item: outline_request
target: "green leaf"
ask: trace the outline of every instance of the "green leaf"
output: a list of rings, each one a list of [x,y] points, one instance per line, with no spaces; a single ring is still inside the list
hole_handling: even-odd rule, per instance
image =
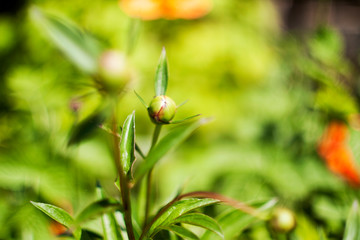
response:
[[[172,226],[163,227],[163,229],[171,231],[182,238],[187,239],[198,240],[199,238],[199,237],[187,229],[181,226],[174,225],[170,225]]]
[[[37,208],[56,221],[65,226],[68,228],[71,228],[74,222],[73,218],[64,210],[60,208],[50,204],[48,204],[37,202],[29,201]]]
[[[148,108],[148,106],[142,97],[135,91],[134,92],[135,94],[146,109]]]
[[[160,57],[158,65],[156,70],[155,79],[155,92],[156,96],[163,95],[165,95],[167,89],[168,79],[168,69],[166,55],[166,51],[164,47],[163,48]]]
[[[100,44],[93,38],[79,29],[79,28],[74,25],[69,23],[64,20],[52,15],[42,12],[39,8],[33,7],[31,10],[31,16],[34,21],[43,29],[53,42],[75,65],[84,71],[92,74],[97,71],[97,60],[101,50],[99,46]]]
[[[189,213],[179,217],[174,220],[174,223],[184,223],[192,225],[201,227],[209,230],[217,234],[222,238],[224,238],[221,228],[217,222],[212,218],[206,215],[199,213]]]
[[[76,144],[77,144],[88,137],[105,121],[106,117],[104,113],[100,111],[97,111],[82,121],[73,128],[70,134],[68,145],[69,146]]]
[[[328,239],[323,228],[319,228],[321,229],[318,229],[319,235],[319,240],[328,240]]]
[[[259,220],[255,216],[249,215],[237,209],[231,209],[225,212],[218,217],[217,220],[223,231],[224,239],[235,239],[239,235],[240,235],[242,231],[252,224]],[[272,199],[264,204],[255,204],[255,206],[260,206],[257,209],[258,213],[266,212],[273,208],[278,200]],[[201,239],[204,240],[216,240],[221,238],[211,231],[206,231]]]
[[[123,238],[119,230],[119,227],[117,223],[114,215],[113,212],[107,212],[102,215],[101,219],[103,230],[104,240],[122,240]],[[96,191],[97,197],[101,199],[104,198],[104,193],[99,183],[96,189]]]
[[[113,200],[106,199],[102,199],[95,202],[91,204],[81,211],[77,217],[75,221],[79,224],[85,221],[96,218],[105,213],[112,211],[118,210],[122,211],[124,209],[123,208],[120,202]]]
[[[185,118],[180,120],[172,121],[171,120],[170,124],[177,124],[185,122],[197,117],[201,115],[199,114],[198,114],[188,117]]]
[[[121,159],[124,171],[128,173],[131,167],[131,166],[135,159],[135,112],[134,112],[128,116],[124,123],[121,134],[120,151]]]
[[[137,181],[143,176],[172,148],[178,145],[188,137],[190,136],[192,132],[202,125],[208,122],[208,119],[201,119],[190,124],[178,127],[173,130],[156,144],[154,148],[152,148],[145,160],[138,168],[135,173],[135,180]]]
[[[154,221],[149,230],[147,233],[148,236],[152,236],[154,235],[161,230],[161,226],[162,227],[170,226],[173,223],[175,219],[185,214],[190,211],[194,210],[198,208],[210,205],[219,202],[218,200],[210,199],[204,198],[206,199],[190,198],[188,199],[180,200],[175,203],[162,214],[159,218]]]
[[[359,204],[357,200],[355,200],[352,205],[352,207],[349,214],[346,222],[346,226],[344,235],[343,240],[359,240],[360,238],[360,217]]]

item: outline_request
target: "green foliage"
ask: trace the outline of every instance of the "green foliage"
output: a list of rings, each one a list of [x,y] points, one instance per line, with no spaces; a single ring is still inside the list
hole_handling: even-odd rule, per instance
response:
[[[97,59],[100,52],[99,43],[97,43],[95,39],[90,36],[71,24],[65,23],[63,20],[49,14],[44,13],[40,9],[33,7],[31,11],[32,18],[36,21],[47,34],[58,48],[76,65],[82,70],[88,73],[94,74],[97,70]]]
[[[194,131],[199,127],[207,122],[209,120],[204,119],[193,122],[187,125],[181,126],[174,129],[167,135],[161,139],[157,145],[150,151],[146,158],[144,163],[136,170],[135,175],[135,180],[137,181],[159,161],[169,150],[178,145],[183,141]]]
[[[351,239],[356,240],[360,239],[360,218],[359,205],[357,201],[354,201],[353,203],[346,222],[346,227],[343,240],[349,240]]]
[[[134,112],[128,116],[124,123],[121,134],[120,151],[123,168],[126,173],[128,173],[135,159],[135,112]]]
[[[158,65],[156,70],[155,79],[155,96],[165,95],[166,93],[168,82],[168,67],[167,63],[166,52],[165,47],[163,47],[160,57]]]
[[[52,220],[64,224],[72,235],[66,239],[136,239],[150,237],[154,239],[293,239],[357,239],[359,224],[358,207],[355,202],[348,215],[347,210],[359,194],[340,177],[333,174],[317,154],[318,143],[324,130],[332,119],[341,119],[348,123],[350,141],[345,142],[354,157],[355,170],[359,162],[358,129],[359,94],[357,66],[344,55],[346,47],[342,33],[331,26],[317,26],[315,30],[300,36],[280,31],[279,17],[272,2],[259,0],[237,1],[214,0],[213,8],[209,15],[197,20],[169,20],[143,21],[129,18],[122,13],[116,1],[65,1],[32,1],[14,16],[0,13],[0,133],[0,239],[55,239],[60,232],[53,232]],[[250,204],[256,215],[218,205],[215,199],[176,199],[169,205],[162,206],[181,186],[188,190],[200,188],[228,195],[235,199],[252,203],[254,199],[267,199],[277,196],[279,202],[295,212],[298,227],[291,233],[279,235],[273,232],[267,223],[274,201]],[[176,118],[159,127],[150,135],[152,125],[138,100],[148,109],[147,103],[137,93],[131,94],[133,87],[144,96],[170,95],[177,103],[189,98],[191,103],[176,111]],[[135,75],[128,64],[116,72],[125,74],[126,81],[118,83],[115,77],[106,85],[98,65],[99,58],[106,48],[123,50],[127,54],[125,58],[137,71]],[[198,112],[206,116],[214,116],[216,121],[205,125],[207,118],[194,121],[172,128],[171,124],[183,123],[199,116]],[[172,54],[167,55],[163,47],[153,80],[154,65],[163,46]],[[168,59],[171,66],[171,88],[168,89]],[[104,189],[95,186],[98,180],[104,185]],[[144,209],[146,204],[150,205],[147,217]],[[210,205],[202,211],[197,208]],[[170,152],[182,144],[178,151]],[[69,62],[58,53],[66,55]],[[118,189],[113,184],[116,177]],[[75,24],[65,18],[74,19]]]
[[[209,199],[203,199],[189,198],[191,199],[186,199],[178,201],[163,212],[159,218],[157,218],[151,226],[146,235],[149,237],[151,237],[157,234],[162,228],[167,227],[177,222],[177,219],[185,214],[190,211],[192,211],[201,207],[207,206],[218,202],[217,200]]]

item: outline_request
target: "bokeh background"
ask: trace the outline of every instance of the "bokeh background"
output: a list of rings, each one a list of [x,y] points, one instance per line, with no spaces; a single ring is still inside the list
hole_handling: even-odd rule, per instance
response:
[[[360,96],[359,79],[360,1],[214,0],[211,12],[202,18],[191,20],[172,20],[134,21],[124,13],[115,0],[71,1],[37,0],[17,0],[0,3],[0,239],[52,239],[48,218],[30,204],[29,200],[46,202],[60,206],[75,214],[94,199],[95,181],[99,179],[111,195],[115,171],[109,147],[108,135],[100,129],[77,147],[67,148],[68,136],[75,122],[89,116],[101,99],[96,93],[83,98],[78,97],[92,91],[89,85],[90,77],[75,66],[56,48],[47,35],[30,16],[34,6],[74,23],[99,40],[105,48],[125,51],[130,27],[137,26],[138,35],[129,59],[136,72],[136,80],[121,100],[121,123],[132,110],[136,110],[136,126],[137,142],[146,152],[149,147],[154,124],[148,120],[147,112],[133,92],[134,89],[148,102],[154,95],[153,87],[155,70],[162,47],[166,47],[169,64],[170,76],[167,94],[178,103],[188,100],[177,112],[177,119],[199,113],[215,120],[200,129],[178,148],[161,161],[154,173],[156,197],[159,206],[170,200],[179,189],[215,191],[245,202],[264,200],[277,196],[280,206],[287,206],[296,213],[298,224],[296,231],[298,239],[319,239],[318,230],[322,229],[330,239],[340,239],[344,232],[345,221],[352,203],[359,195],[356,184],[349,184],[347,177],[333,174],[316,151],[326,127],[335,120],[344,122],[349,135],[346,144],[352,153],[355,167],[360,157],[358,112]],[[264,222],[249,229],[238,239],[271,239]],[[75,113],[72,108],[75,100],[79,110]]]

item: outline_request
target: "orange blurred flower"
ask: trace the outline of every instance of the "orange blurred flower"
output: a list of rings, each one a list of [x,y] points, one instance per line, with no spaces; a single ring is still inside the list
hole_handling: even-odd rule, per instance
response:
[[[52,221],[49,226],[51,234],[55,236],[58,236],[65,233],[67,230],[67,228],[61,224],[55,221]]]
[[[346,144],[348,130],[347,126],[343,123],[337,122],[331,122],[328,127],[325,131],[320,142],[318,146],[318,153],[325,161],[329,169],[334,173],[339,175],[345,179],[348,183],[359,188],[360,184],[360,176],[351,151]]]
[[[125,13],[132,17],[141,19],[146,20],[151,20],[160,18],[171,19],[176,19],[180,18],[185,19],[194,19],[199,18],[207,14],[212,8],[212,4],[211,0],[120,0],[120,5]]]

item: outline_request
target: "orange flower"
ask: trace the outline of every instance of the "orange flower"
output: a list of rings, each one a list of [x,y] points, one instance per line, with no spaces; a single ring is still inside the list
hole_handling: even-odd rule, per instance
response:
[[[351,151],[346,144],[346,142],[348,131],[347,127],[345,124],[338,122],[331,122],[325,132],[318,146],[318,153],[325,161],[329,169],[334,173],[339,175],[345,179],[351,185],[359,187],[360,185],[360,176],[357,168]]]
[[[61,224],[55,221],[52,221],[49,226],[51,234],[55,236],[58,236],[65,233],[67,230],[67,228]]]
[[[186,19],[194,19],[199,18],[207,14],[210,10],[212,6],[211,0],[120,0],[120,5],[126,14],[130,16],[135,18],[139,18],[145,20],[151,20],[160,18],[171,19],[175,19],[179,18]]]

